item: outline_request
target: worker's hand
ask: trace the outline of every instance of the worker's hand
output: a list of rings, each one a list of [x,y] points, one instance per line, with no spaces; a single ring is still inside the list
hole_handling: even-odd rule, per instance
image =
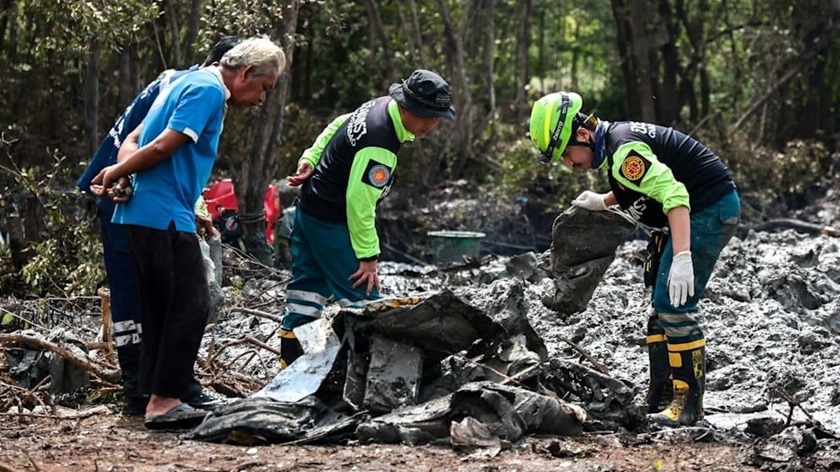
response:
[[[674,256],[672,262],[668,280],[669,294],[671,303],[674,307],[678,307],[684,304],[690,296],[694,296],[694,274],[691,251],[682,251]]]
[[[572,201],[572,205],[581,208],[592,211],[604,211],[608,208],[605,203],[605,196],[601,194],[587,190],[581,193],[576,199]]]
[[[365,294],[369,296],[374,286],[379,291],[381,291],[380,282],[377,272],[377,260],[372,261],[360,261],[358,270],[350,276],[348,280],[357,279],[353,286],[355,288],[365,283],[367,284]]]
[[[197,213],[195,214],[196,226],[198,236],[203,237],[206,241],[221,234],[213,224],[212,220],[209,216],[200,215]]]
[[[302,162],[299,166],[294,176],[288,176],[287,179],[289,185],[295,187],[300,185],[310,178],[313,172],[313,168],[311,166],[308,162]]]
[[[90,191],[95,195],[101,197],[107,196],[116,202],[123,202],[128,200],[131,195],[131,190],[126,190],[131,188],[130,181],[125,177],[119,175],[115,165],[104,167],[91,181]],[[122,185],[117,189],[113,188],[116,184],[120,184],[122,181]]]
[[[109,198],[115,202],[120,203],[128,201],[133,196],[133,187],[131,181],[128,177],[121,177],[106,191]]]

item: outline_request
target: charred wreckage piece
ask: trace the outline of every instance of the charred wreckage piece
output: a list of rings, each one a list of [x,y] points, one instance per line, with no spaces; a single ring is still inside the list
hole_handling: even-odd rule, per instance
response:
[[[312,323],[295,330],[305,354],[282,371],[257,394],[214,411],[203,423],[185,436],[190,439],[241,444],[336,442],[352,438],[370,442],[419,444],[445,440],[460,444],[480,445],[500,441],[513,442],[528,434],[579,435],[587,429],[621,428],[634,427],[643,416],[633,404],[632,389],[618,380],[568,361],[548,360],[545,347],[526,319],[522,286],[513,282],[505,295],[508,299],[489,312],[478,309],[450,291],[442,291],[417,304],[390,308],[388,303],[369,306],[364,310],[342,310],[332,319]]]

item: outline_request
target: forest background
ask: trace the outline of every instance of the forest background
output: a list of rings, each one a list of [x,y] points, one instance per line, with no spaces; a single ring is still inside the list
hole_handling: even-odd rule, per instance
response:
[[[775,0],[402,0],[391,1],[293,0],[0,0],[0,60],[4,65],[0,101],[0,293],[24,296],[70,296],[88,293],[104,279],[95,220],[73,184],[111,125],[136,93],[166,68],[185,68],[202,60],[213,43],[224,35],[267,34],[285,48],[290,67],[260,109],[228,114],[214,177],[233,177],[244,213],[259,211],[266,185],[293,172],[299,155],[330,120],[387,91],[388,86],[421,67],[437,71],[451,82],[458,116],[401,153],[397,185],[408,209],[432,189],[463,179],[483,198],[521,201],[534,222],[549,222],[581,189],[606,189],[605,175],[572,173],[558,163],[540,165],[527,136],[529,108],[537,97],[558,90],[577,91],[584,99],[584,110],[608,120],[640,120],[670,125],[696,136],[719,154],[734,173],[744,200],[745,223],[754,223],[796,212],[830,193],[840,176],[840,47],[840,0],[779,1]],[[245,232],[260,233],[260,222],[246,222]]]

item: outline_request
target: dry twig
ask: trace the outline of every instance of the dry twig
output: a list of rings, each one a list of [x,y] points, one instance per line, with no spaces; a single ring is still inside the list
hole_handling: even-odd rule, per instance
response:
[[[282,317],[277,315],[262,311],[249,308],[241,307],[233,307],[228,311],[232,312],[236,312],[248,314],[259,317],[271,320],[282,324]]]
[[[81,367],[89,372],[96,377],[106,382],[114,384],[120,383],[120,375],[119,371],[113,370],[104,370],[84,357],[79,356],[67,349],[57,344],[36,336],[27,335],[19,332],[8,334],[0,334],[0,343],[13,343],[26,345],[31,348],[47,350]]]
[[[791,425],[792,417],[794,410],[797,406],[814,425],[819,425],[819,422],[815,420],[811,414],[803,407],[799,401],[795,399],[783,389],[779,387],[774,387],[773,390],[788,403],[790,410],[788,414],[785,426],[786,427]]]
[[[584,349],[574,342],[569,339],[564,337],[560,337],[560,340],[568,344],[582,355],[586,359],[590,362],[597,371],[605,375],[609,375],[609,371],[606,366],[605,366],[596,360],[588,353]]]

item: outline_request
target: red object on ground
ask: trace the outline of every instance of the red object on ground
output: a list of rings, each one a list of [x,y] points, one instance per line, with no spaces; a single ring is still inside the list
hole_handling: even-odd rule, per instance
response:
[[[230,210],[239,211],[237,200],[231,179],[221,179],[203,192],[203,197],[206,203],[212,219],[214,220],[222,214],[226,210]],[[270,243],[274,243],[274,227],[279,218],[281,211],[279,200],[277,197],[277,186],[273,185],[268,185],[264,199],[264,203],[266,226],[266,238]]]

